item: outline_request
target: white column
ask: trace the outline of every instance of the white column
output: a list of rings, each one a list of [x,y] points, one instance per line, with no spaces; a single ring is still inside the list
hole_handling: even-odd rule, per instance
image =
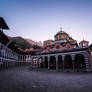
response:
[[[86,55],[85,60],[85,64],[86,70],[89,70],[90,68],[89,59]]]
[[[58,56],[57,55],[55,56],[56,60],[56,70],[58,70]]]
[[[50,56],[47,56],[48,60],[48,69],[50,69]]]
[[[39,69],[39,57],[37,55],[36,60],[37,66]]]
[[[43,64],[43,69],[44,67],[45,57],[43,55],[43,62],[42,60]]]
[[[64,59],[65,55],[62,55],[63,67],[63,71],[64,69]]]
[[[75,64],[74,59],[75,55],[73,53],[72,58],[73,68],[73,72],[75,69],[75,65],[74,62]]]

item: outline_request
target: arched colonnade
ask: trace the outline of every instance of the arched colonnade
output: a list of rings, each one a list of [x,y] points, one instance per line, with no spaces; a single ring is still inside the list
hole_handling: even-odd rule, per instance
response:
[[[42,68],[54,69],[59,70],[75,70],[73,71],[78,70],[83,70],[87,69],[85,70],[89,69],[90,65],[89,62],[88,53],[84,52],[80,52],[76,53],[71,53],[63,54],[65,53],[61,54],[63,53],[59,54],[55,54],[43,55],[32,56],[31,59],[32,57],[32,66],[36,65],[35,66],[37,67]]]

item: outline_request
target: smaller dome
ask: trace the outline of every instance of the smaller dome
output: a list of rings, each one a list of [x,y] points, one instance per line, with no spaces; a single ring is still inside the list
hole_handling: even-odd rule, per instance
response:
[[[85,43],[89,44],[89,41],[83,40],[78,44],[82,44]]]

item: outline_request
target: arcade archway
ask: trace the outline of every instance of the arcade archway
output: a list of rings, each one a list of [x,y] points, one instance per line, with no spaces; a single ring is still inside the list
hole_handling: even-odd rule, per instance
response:
[[[63,63],[62,56],[60,54],[58,57],[58,69],[62,69],[63,67]]]
[[[44,63],[44,68],[48,68],[48,57],[46,55]]]
[[[51,55],[49,63],[50,67],[49,65],[50,69],[56,69],[56,59],[53,55],[52,57]]]
[[[66,55],[64,59],[64,68],[67,69],[73,69],[73,63],[72,59],[70,55]]]
[[[38,60],[39,68],[43,68],[43,58],[41,56]]]
[[[85,59],[83,55],[81,54],[77,54],[74,59],[74,67],[77,69],[85,69]]]

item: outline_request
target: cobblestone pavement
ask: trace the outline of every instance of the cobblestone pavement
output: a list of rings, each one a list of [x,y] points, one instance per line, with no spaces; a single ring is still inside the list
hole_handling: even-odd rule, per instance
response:
[[[29,66],[24,67],[24,66],[20,67],[16,67],[9,69],[0,70],[0,92],[92,92],[92,74],[90,73],[67,73],[52,71],[42,71],[32,70],[30,69],[29,71]]]

